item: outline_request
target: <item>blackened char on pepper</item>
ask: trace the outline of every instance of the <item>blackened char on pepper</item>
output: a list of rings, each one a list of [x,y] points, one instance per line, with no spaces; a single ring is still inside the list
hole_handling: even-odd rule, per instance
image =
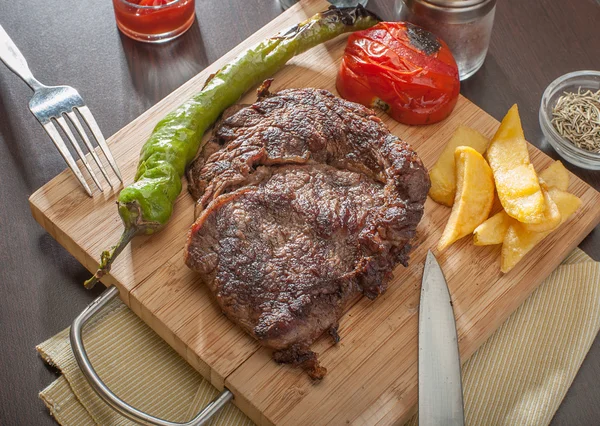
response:
[[[373,299],[384,291],[395,265],[408,262],[409,243],[422,216],[424,204],[430,184],[426,169],[411,147],[391,133],[371,109],[336,97],[328,91],[316,89],[290,89],[269,95],[268,84],[259,92],[259,101],[234,113],[220,123],[213,137],[188,170],[189,190],[198,201],[198,218],[190,230],[185,253],[186,264],[199,273],[212,291],[225,314],[265,346],[275,349],[274,360],[301,366],[314,378],[322,378],[326,372],[309,347],[323,332],[329,331],[335,340],[338,321],[348,304],[361,294]]]

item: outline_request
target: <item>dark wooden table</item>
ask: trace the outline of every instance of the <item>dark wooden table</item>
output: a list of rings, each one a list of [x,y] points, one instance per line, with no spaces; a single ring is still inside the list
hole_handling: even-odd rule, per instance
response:
[[[40,0],[0,1],[0,23],[21,49],[38,79],[48,84],[68,84],[77,88],[89,105],[105,135],[111,135],[272,19],[282,11],[277,0],[197,0],[197,21],[189,32],[176,41],[162,45],[148,45],[134,42],[121,35],[116,28],[110,1]],[[102,290],[86,291],[81,284],[90,274],[38,225],[29,214],[28,196],[66,167],[65,163],[26,106],[31,94],[26,85],[0,64],[0,425],[50,425],[54,423],[37,394],[55,378],[57,373],[43,363],[34,349],[36,345],[69,325],[72,320]],[[543,141],[538,122],[538,110],[542,91],[553,79],[569,71],[600,68],[600,6],[596,0],[500,0],[498,5],[490,52],[482,69],[462,86],[462,93],[499,120],[513,103],[519,104],[525,132],[529,140],[556,159],[556,153]],[[600,425],[600,338],[597,338],[553,421],[554,425]],[[600,260],[600,231],[597,227],[580,246],[596,260]],[[394,19],[392,0],[371,0],[369,7],[387,19]],[[570,169],[600,190],[600,172],[589,172],[567,165]]]

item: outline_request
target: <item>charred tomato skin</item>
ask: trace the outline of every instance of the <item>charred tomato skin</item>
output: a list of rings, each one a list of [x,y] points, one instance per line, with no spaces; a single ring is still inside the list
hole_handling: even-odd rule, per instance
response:
[[[427,30],[409,23],[397,22],[383,22],[367,30],[356,32],[349,37],[336,82],[338,92],[345,99],[368,106],[382,108],[397,121],[410,125],[431,124],[445,119],[453,110],[457,102],[460,89],[460,83],[457,65],[446,43]]]

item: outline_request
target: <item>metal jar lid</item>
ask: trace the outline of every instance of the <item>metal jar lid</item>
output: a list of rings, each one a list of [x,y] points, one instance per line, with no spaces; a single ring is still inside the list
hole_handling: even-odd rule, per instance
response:
[[[404,2],[411,11],[418,15],[426,15],[438,21],[450,23],[462,23],[472,21],[487,15],[496,6],[496,0],[404,0]]]

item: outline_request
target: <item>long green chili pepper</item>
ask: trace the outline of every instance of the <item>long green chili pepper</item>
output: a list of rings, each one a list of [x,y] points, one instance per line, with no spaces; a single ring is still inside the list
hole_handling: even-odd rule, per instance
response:
[[[99,269],[84,285],[89,289],[103,276],[109,272],[112,262],[135,235],[149,235],[159,231],[166,225],[172,213],[174,203],[182,188],[181,179],[188,164],[192,161],[200,147],[203,134],[218,118],[225,109],[233,104],[250,88],[273,74],[294,56],[344,33],[365,29],[375,25],[380,19],[361,6],[354,8],[331,8],[314,16],[290,29],[264,41],[244,52],[230,63],[221,68],[206,84],[202,90],[158,123],[142,149],[134,183],[122,190],[119,195],[118,210],[124,225],[124,231],[116,246],[102,253]]]

